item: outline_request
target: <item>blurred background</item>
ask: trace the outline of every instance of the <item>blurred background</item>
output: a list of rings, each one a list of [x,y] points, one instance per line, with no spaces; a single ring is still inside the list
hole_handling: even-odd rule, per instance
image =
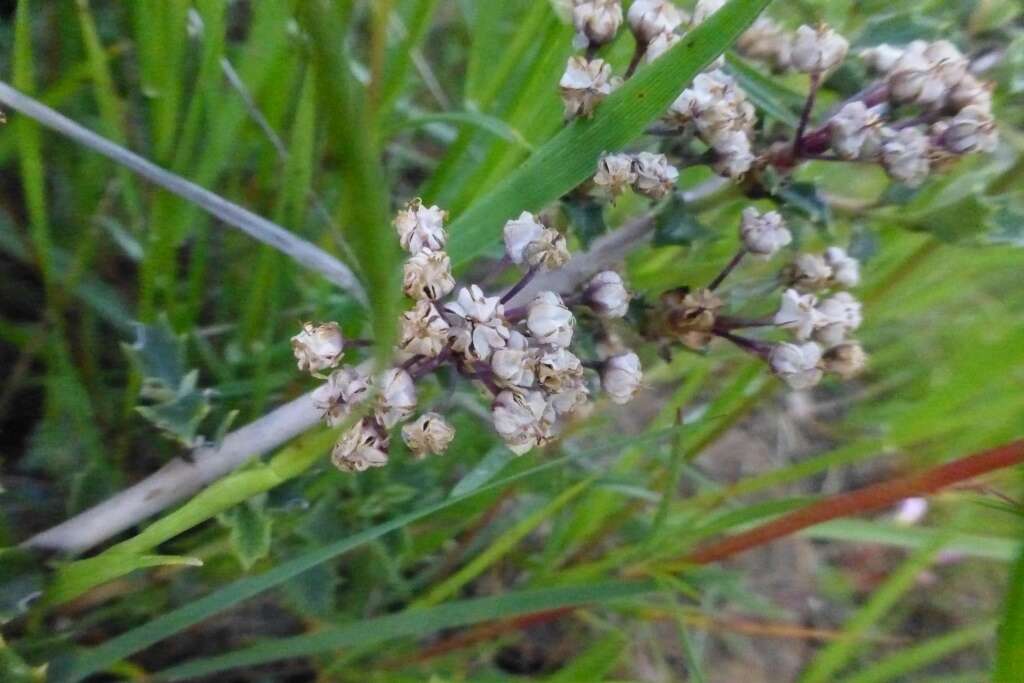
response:
[[[943,37],[988,60],[1002,142],[995,155],[966,158],[915,192],[895,185],[871,165],[813,163],[801,168],[786,213],[802,251],[840,243],[861,260],[866,321],[858,336],[872,356],[869,373],[856,381],[792,393],[739,351],[723,346],[662,361],[655,346],[642,347],[648,388],[625,410],[602,404],[552,451],[514,459],[491,432],[487,406],[470,386],[429,383],[420,389],[458,428],[449,454],[421,463],[394,454],[389,467],[354,476],[334,470],[327,456],[334,434],[318,427],[224,481],[211,497],[117,536],[137,553],[202,560],[131,572],[52,607],[26,603],[68,565],[59,558],[8,554],[1,606],[10,655],[37,665],[98,644],[221,587],[434,503],[566,455],[564,464],[470,498],[320,563],[277,587],[173,635],[93,680],[121,680],[257,644],[269,652],[279,639],[352,624],[372,634],[210,675],[216,681],[848,681],[988,681],[1008,582],[1024,530],[1020,472],[986,478],[873,515],[830,522],[712,567],[649,574],[666,593],[619,596],[608,582],[620,569],[679,558],[700,542],[836,494],[1019,438],[1024,413],[1024,8],[1015,0],[773,2],[767,12],[788,27],[826,20],[858,47]],[[6,109],[0,151],[0,543],[10,548],[138,481],[198,443],[214,441],[317,385],[296,370],[288,340],[305,320],[338,320],[351,338],[373,335],[363,304],[322,278],[104,158]],[[312,72],[309,39],[289,1],[0,1],[0,79],[122,146],[285,227],[356,267],[361,241],[393,237],[389,224],[356,225],[342,200],[351,156],[336,128],[354,123],[320,91]],[[368,84],[371,130],[359,132],[378,141],[384,196],[392,209],[417,195],[458,215],[564,126],[556,84],[573,46],[561,3],[540,0],[378,0],[348,3],[333,40],[346,49],[355,83]],[[709,280],[735,251],[739,212],[753,200],[730,190],[695,208],[663,208],[654,241],[630,250],[623,271],[635,292],[653,297],[669,288]],[[549,209],[575,252],[649,208],[632,194],[595,217],[568,200]],[[570,614],[537,606],[528,615],[502,620],[519,593],[595,583],[597,599]],[[746,310],[762,309],[778,265],[751,263],[730,292]],[[830,79],[822,107],[865,82],[854,58]],[[504,596],[480,626],[450,616],[463,601]],[[497,238],[467,276],[493,271],[502,246]],[[633,50],[628,34],[608,49],[608,60],[622,68]],[[761,71],[762,78],[799,94],[806,79]],[[694,188],[713,175],[705,165],[683,171],[680,187]],[[673,426],[680,414],[686,427],[668,439],[621,443]],[[368,620],[419,609],[421,626]],[[156,377],[169,394],[144,392]]]

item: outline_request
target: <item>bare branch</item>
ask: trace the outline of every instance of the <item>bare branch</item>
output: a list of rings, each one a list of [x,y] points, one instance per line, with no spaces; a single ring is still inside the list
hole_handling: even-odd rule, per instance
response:
[[[287,230],[181,177],[163,169],[122,147],[86,129],[34,99],[23,94],[4,82],[0,82],[0,104],[6,105],[41,124],[126,167],[150,182],[202,208],[215,217],[261,242],[281,251],[305,268],[318,272],[330,281],[352,294],[362,303],[366,302],[365,291],[351,270],[342,262],[313,244],[292,234]]]

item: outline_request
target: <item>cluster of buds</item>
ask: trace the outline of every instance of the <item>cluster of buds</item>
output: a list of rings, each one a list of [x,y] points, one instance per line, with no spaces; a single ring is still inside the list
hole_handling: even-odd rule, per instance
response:
[[[415,200],[399,212],[394,222],[401,246],[410,253],[404,267],[404,291],[413,303],[401,316],[396,365],[373,377],[368,361],[357,365],[341,365],[347,345],[337,323],[308,324],[291,340],[299,368],[325,381],[312,393],[313,404],[331,428],[358,416],[357,422],[342,434],[332,450],[332,461],[342,470],[356,472],[388,464],[391,433],[397,429],[415,459],[445,452],[456,434],[452,426],[439,412],[426,412],[414,418],[418,403],[416,381],[447,366],[472,382],[489,398],[494,429],[514,453],[522,454],[559,436],[568,420],[588,410],[592,393],[600,386],[617,405],[627,403],[639,391],[642,376],[639,357],[627,348],[604,349],[596,360],[584,362],[571,349],[577,321],[572,307],[587,308],[592,316],[604,321],[626,316],[631,298],[619,273],[602,271],[567,299],[552,291],[539,291],[527,305],[510,309],[508,305],[539,271],[560,268],[570,258],[564,237],[527,211],[506,223],[503,234],[507,260],[525,270],[518,283],[502,295],[489,296],[476,283],[456,290],[446,246],[445,212]]]
[[[656,200],[666,197],[674,188],[678,179],[678,170],[669,163],[665,155],[645,152],[634,155],[628,154],[604,154],[599,160],[597,172],[593,179],[594,185],[613,201],[627,189]]]
[[[792,241],[792,236],[780,214],[773,211],[762,213],[751,207],[743,211],[739,233],[741,246],[731,261],[708,286],[696,289],[682,288],[664,293],[649,328],[652,336],[696,350],[703,350],[716,338],[725,339],[765,361],[777,376],[794,389],[807,389],[817,384],[828,371],[844,379],[852,378],[865,368],[867,357],[859,343],[848,338],[862,323],[861,305],[850,293],[836,289],[856,286],[859,281],[859,263],[839,247],[830,247],[823,255],[800,254],[782,272],[779,282],[785,286],[780,307],[773,317],[746,319],[724,314],[726,302],[716,291],[747,254],[767,260]],[[772,342],[740,336],[737,331],[746,328],[773,328],[790,332],[793,342]],[[818,295],[833,290],[830,296],[820,299]]]

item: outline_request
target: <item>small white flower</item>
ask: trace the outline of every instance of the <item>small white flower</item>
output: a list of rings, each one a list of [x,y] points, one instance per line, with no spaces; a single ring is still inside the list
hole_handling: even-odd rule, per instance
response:
[[[983,111],[991,112],[992,104],[992,92],[991,87],[968,72],[948,93],[948,99],[951,106],[959,110],[972,105],[980,106]]]
[[[403,286],[406,294],[413,299],[426,299],[435,301],[446,296],[454,289],[455,281],[452,275],[450,259],[445,251],[434,251],[428,248],[424,248],[407,259],[404,268]]]
[[[491,367],[497,382],[502,386],[526,388],[533,386],[535,379],[535,368],[537,360],[537,350],[529,348],[527,339],[519,331],[512,330],[509,339],[505,348],[495,351],[491,360]]]
[[[946,40],[939,40],[928,45],[924,52],[924,56],[931,61],[935,75],[948,88],[955,87],[968,74],[969,62],[956,46]]]
[[[987,109],[977,105],[968,105],[959,112],[949,123],[941,135],[940,141],[943,147],[954,154],[964,154],[974,152],[982,152],[991,153],[996,149],[998,142],[998,137],[995,121]]]
[[[858,260],[848,255],[846,251],[840,247],[829,247],[825,252],[824,257],[825,261],[831,269],[831,280],[837,285],[848,288],[856,287],[860,281],[860,265]]]
[[[769,360],[772,371],[794,389],[808,389],[819,383],[822,377],[822,371],[820,367],[822,356],[822,349],[817,343],[809,342],[803,344],[781,343],[773,347]]]
[[[614,403],[622,405],[629,402],[636,394],[640,387],[642,379],[642,370],[640,360],[636,353],[630,351],[610,357],[603,365],[601,376],[602,387]]]
[[[844,106],[828,123],[832,148],[840,158],[852,160],[864,158],[864,153],[877,149],[878,144],[880,120],[876,111],[868,108],[860,101],[855,101]]]
[[[636,181],[636,173],[633,168],[633,159],[631,155],[625,154],[605,154],[599,160],[597,170],[593,179],[596,186],[600,188],[613,200],[619,196]]]
[[[372,467],[382,467],[388,463],[388,439],[372,419],[365,418],[342,435],[335,445],[332,451],[332,461],[335,466],[344,471],[351,472],[362,472]]]
[[[517,455],[523,454],[545,441],[546,426],[543,419],[547,405],[542,392],[536,391],[522,392],[506,390],[498,394],[492,408],[492,419],[496,431],[510,449]]]
[[[691,25],[692,28],[700,25],[708,18],[724,6],[726,0],[698,0],[695,7]]]
[[[569,350],[561,347],[546,351],[538,357],[536,365],[537,381],[549,392],[556,393],[569,386],[577,384],[581,381],[583,374],[583,367],[579,358]]]
[[[934,63],[921,52],[914,50],[907,50],[899,59],[888,76],[888,83],[891,97],[898,102],[933,105],[941,101],[946,96],[948,88],[943,80],[939,77]]]
[[[833,373],[844,379],[850,379],[860,374],[866,368],[868,357],[859,343],[855,341],[848,341],[829,349],[824,355],[824,367],[827,372]]]
[[[648,64],[652,63],[682,39],[677,33],[665,31],[658,34],[649,41],[643,59],[643,64]]]
[[[751,167],[755,160],[751,145],[750,139],[746,133],[741,131],[730,131],[712,141],[712,147],[717,155],[712,165],[719,175],[735,179],[741,178]]]
[[[753,59],[766,61],[777,70],[785,70],[791,63],[792,39],[782,27],[770,18],[761,16],[741,36],[737,43],[738,50],[744,55]]]
[[[450,326],[439,313],[432,302],[428,300],[419,300],[413,308],[407,311],[402,315],[399,345],[406,352],[413,355],[420,355],[430,358],[437,356],[447,343]]]
[[[559,391],[546,395],[547,404],[542,425],[546,439],[553,438],[557,433],[555,428],[558,419],[583,413],[585,409],[589,404],[589,391],[584,382],[581,378],[563,384]]]
[[[806,25],[800,26],[797,30],[793,41],[791,57],[791,63],[796,70],[807,73],[821,73],[838,66],[845,58],[849,45],[847,40],[827,26],[823,24],[815,28]]]
[[[342,357],[344,348],[344,339],[339,325],[335,322],[325,323],[316,325],[307,322],[300,333],[291,338],[291,343],[294,355],[297,360],[298,370],[314,373],[336,366]]]
[[[394,225],[398,234],[401,246],[411,254],[416,254],[426,247],[437,252],[444,248],[447,238],[444,223],[447,217],[447,213],[436,206],[425,207],[419,198],[410,201],[406,208],[398,212],[394,221]]]
[[[883,166],[891,177],[902,182],[911,187],[917,187],[925,181],[930,171],[930,141],[927,135],[916,128],[903,128],[897,132],[883,130],[883,142],[881,152]]]
[[[648,44],[657,36],[662,34],[671,33],[685,21],[685,14],[669,0],[635,0],[629,10],[627,17],[628,24],[638,43],[642,44]]]
[[[506,222],[503,232],[506,253],[513,263],[544,267],[550,269],[559,267],[568,261],[569,255],[564,236],[540,223],[534,215],[525,211],[516,219]]]
[[[429,454],[441,455],[447,450],[455,435],[455,428],[436,412],[426,412],[414,421],[403,426],[402,431],[403,440],[410,450],[415,458],[420,459]]]
[[[538,294],[530,305],[527,316],[527,326],[533,337],[538,343],[564,347],[568,347],[571,342],[575,325],[575,320],[572,313],[564,304],[560,296],[550,290]]]
[[[903,49],[883,43],[872,47],[861,50],[859,54],[860,58],[864,62],[868,69],[877,74],[885,74],[891,71],[895,66],[904,53]]]
[[[565,110],[565,118],[569,120],[578,117],[590,117],[596,107],[613,90],[611,66],[601,59],[588,60],[584,57],[572,56],[569,60],[559,83]]]
[[[814,338],[826,346],[834,346],[841,343],[849,333],[857,329],[862,323],[861,303],[848,292],[840,292],[819,303],[816,310],[818,319],[814,331]]]
[[[634,184],[634,191],[654,199],[661,199],[671,192],[678,179],[678,172],[676,168],[669,164],[665,155],[642,152],[634,158],[633,167],[636,174],[636,180]]]
[[[792,235],[786,226],[781,214],[775,211],[760,213],[755,207],[747,207],[742,214],[740,232],[740,236],[744,246],[749,252],[766,257],[774,255],[777,251],[791,243]]]
[[[572,17],[577,36],[576,44],[582,48],[589,46],[600,46],[612,41],[623,21],[623,14],[620,0],[574,0]]]
[[[598,315],[605,318],[621,318],[628,312],[630,296],[620,275],[614,271],[603,271],[594,276],[588,283],[583,292],[583,301]]]
[[[400,368],[390,368],[383,373],[377,381],[380,388],[376,413],[377,419],[386,429],[390,429],[400,422],[411,416],[416,407],[417,399],[414,382],[408,372]]]
[[[316,389],[311,396],[314,406],[322,415],[327,426],[334,427],[342,423],[350,413],[352,407],[362,402],[368,397],[371,387],[371,380],[367,374],[355,367],[343,367],[331,373],[326,382]]]
[[[775,325],[792,331],[797,340],[807,340],[821,323],[820,314],[816,308],[817,298],[811,294],[801,294],[794,289],[786,289],[783,294],[780,307],[773,320]]]
[[[460,325],[453,327],[450,333],[453,349],[478,361],[488,361],[494,350],[504,348],[509,338],[510,332],[504,319],[504,310],[499,297],[486,297],[480,287],[474,284],[459,291],[456,301],[446,304],[445,310],[461,319]]]
[[[793,263],[784,271],[784,277],[787,282],[799,288],[812,290],[826,287],[830,282],[833,275],[832,270],[823,256],[815,254],[801,253],[795,258]]]

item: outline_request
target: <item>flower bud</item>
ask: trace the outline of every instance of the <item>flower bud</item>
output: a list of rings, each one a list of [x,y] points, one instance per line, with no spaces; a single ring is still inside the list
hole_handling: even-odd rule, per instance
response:
[[[574,0],[572,17],[577,36],[576,44],[581,48],[585,48],[589,46],[598,47],[612,41],[623,21],[623,14],[620,0]]]
[[[509,339],[505,348],[495,351],[491,359],[491,368],[499,385],[510,387],[528,388],[534,385],[536,375],[535,370],[537,359],[537,350],[529,348],[527,339],[519,332],[512,329]]]
[[[861,303],[847,292],[840,292],[821,302],[816,308],[818,318],[814,331],[814,338],[826,346],[833,346],[842,342],[849,333],[857,329],[862,322]]]
[[[693,349],[703,349],[710,342],[718,314],[724,303],[713,291],[703,288],[692,291],[684,288],[663,293],[661,300],[664,310],[663,328],[666,333],[675,337],[686,346]]]
[[[926,134],[915,128],[903,128],[896,132],[883,130],[883,142],[881,152],[883,166],[891,177],[911,187],[917,187],[926,180],[930,171],[930,141]]]
[[[957,114],[941,134],[940,143],[943,148],[955,154],[964,154],[977,151],[990,153],[994,151],[998,143],[998,138],[995,121],[987,110],[977,105],[968,105]]]
[[[492,419],[496,431],[510,449],[517,455],[522,455],[541,443],[545,440],[546,428],[543,417],[548,406],[541,391],[518,392],[506,390],[498,394],[492,407]]]
[[[613,201],[636,181],[636,174],[633,168],[633,159],[631,155],[625,154],[605,154],[599,159],[597,170],[593,180],[595,185],[603,190]]]
[[[342,423],[350,413],[352,407],[362,402],[368,397],[372,385],[369,376],[356,367],[343,367],[331,373],[326,382],[312,392],[312,401],[315,409],[319,411],[328,427],[335,427]]]
[[[540,223],[533,214],[524,211],[519,218],[506,222],[503,233],[507,256],[516,264],[525,264],[553,269],[561,266],[570,259],[564,236]]]
[[[440,251],[444,248],[447,238],[444,223],[447,217],[447,213],[436,206],[425,207],[418,198],[413,200],[401,211],[397,213],[394,223],[402,248],[414,255],[426,248],[436,251]]]
[[[622,277],[616,271],[603,271],[594,276],[585,287],[583,294],[583,300],[598,316],[606,318],[620,318],[625,316],[629,307],[629,294],[625,287]]]
[[[419,300],[413,308],[402,314],[399,346],[406,352],[413,355],[419,355],[431,358],[435,357],[440,353],[447,343],[450,326],[446,320],[440,315],[432,302],[428,300]]]
[[[793,237],[786,226],[781,214],[775,211],[760,213],[755,207],[747,207],[742,214],[740,232],[740,237],[746,250],[753,254],[768,257],[773,255],[781,248],[791,243]]]
[[[739,180],[752,166],[755,160],[751,147],[750,139],[745,132],[737,131],[731,131],[711,141],[711,144],[716,156],[712,166],[719,175]]]
[[[875,111],[866,107],[860,100],[845,105],[828,123],[831,140],[831,146],[838,156],[844,159],[853,160],[864,158],[865,153],[876,149],[878,144],[880,119]]]
[[[908,50],[900,58],[889,75],[888,82],[891,97],[897,102],[933,105],[939,102],[946,96],[948,89],[945,83],[937,75],[934,64],[925,57],[922,52]]]
[[[939,40],[928,45],[924,52],[924,56],[932,63],[935,76],[948,88],[954,87],[967,75],[969,62],[956,46],[946,40]]]
[[[541,344],[549,344],[561,347],[568,347],[571,342],[575,324],[575,320],[571,312],[556,293],[549,291],[539,293],[529,307],[527,318],[527,326],[536,341]]]
[[[796,289],[788,289],[783,292],[780,308],[773,318],[774,325],[792,331],[796,339],[803,341],[809,339],[814,331],[821,323],[821,317],[816,308],[817,298],[812,294],[800,294]]]
[[[968,72],[948,93],[949,104],[954,108],[959,110],[971,105],[975,105],[987,112],[991,112],[992,104],[992,92],[991,85],[980,80]]]
[[[634,157],[633,168],[636,175],[634,190],[639,193],[654,199],[661,199],[670,193],[678,180],[678,172],[676,168],[669,164],[665,155],[642,152]]]
[[[598,59],[588,60],[584,57],[574,56],[569,59],[565,72],[559,82],[562,98],[565,108],[565,119],[570,120],[577,117],[589,118],[598,104],[612,91],[612,69],[604,60]]]
[[[798,71],[809,73],[822,73],[839,65],[845,58],[849,45],[847,40],[827,26],[823,24],[815,28],[805,25],[798,28],[793,41],[791,59],[793,67]]]
[[[332,462],[338,468],[347,472],[362,472],[372,467],[382,467],[388,463],[388,453],[389,443],[386,435],[381,431],[379,426],[371,418],[364,418],[342,435],[332,450]]]
[[[821,363],[822,355],[821,347],[812,341],[803,344],[781,343],[774,346],[769,358],[769,363],[774,374],[787,383],[791,388],[800,390],[810,388],[818,384],[822,377]]]
[[[642,372],[640,360],[636,353],[631,351],[610,357],[603,365],[601,376],[602,387],[614,403],[622,405],[633,399],[640,387],[642,379]]]
[[[876,46],[864,49],[858,54],[869,70],[877,74],[885,74],[891,71],[895,66],[904,53],[903,49],[883,43]]]
[[[830,348],[824,355],[824,369],[828,372],[833,373],[844,379],[850,379],[860,374],[866,368],[868,357],[859,343],[855,341],[849,341]]]
[[[454,289],[455,281],[452,275],[450,259],[445,251],[434,251],[428,248],[423,248],[408,259],[404,265],[403,287],[406,295],[414,299],[423,299],[435,301],[446,296]]]
[[[638,43],[642,45],[647,45],[659,35],[672,33],[681,25],[685,18],[684,13],[669,0],[635,0],[629,10],[627,17],[628,24]]]
[[[442,454],[447,450],[455,435],[455,428],[436,412],[427,412],[414,421],[403,426],[402,431],[402,438],[416,459],[421,459],[430,454],[438,455]]]
[[[298,370],[314,373],[336,366],[343,356],[344,341],[340,326],[335,322],[315,325],[307,322],[300,333],[291,338],[291,343],[294,355],[297,360]]]
[[[795,258],[793,263],[786,267],[782,272],[783,281],[788,284],[804,290],[814,290],[826,287],[832,278],[832,270],[823,256],[812,254],[802,253]]]
[[[825,251],[824,258],[831,271],[830,281],[841,287],[852,288],[857,286],[860,281],[859,269],[860,265],[858,260],[848,255],[846,251],[839,247],[830,247]]]
[[[390,429],[410,416],[415,409],[417,402],[416,392],[414,382],[408,372],[400,368],[390,368],[383,373],[378,380],[380,390],[376,412],[377,421],[386,429]]]

